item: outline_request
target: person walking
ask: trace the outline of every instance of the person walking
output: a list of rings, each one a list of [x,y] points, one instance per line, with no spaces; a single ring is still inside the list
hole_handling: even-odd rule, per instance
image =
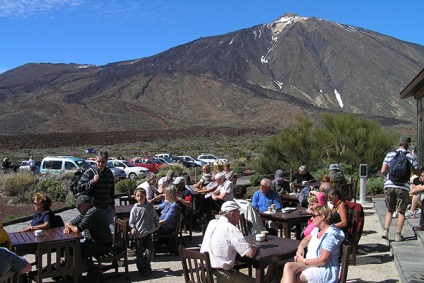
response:
[[[410,187],[409,180],[411,169],[414,174],[419,176],[421,172],[420,171],[416,157],[408,151],[411,140],[409,136],[401,136],[398,144],[399,146],[397,150],[389,152],[385,157],[381,169],[381,173],[387,177],[384,183],[385,195],[385,202],[387,210],[385,217],[385,223],[382,238],[388,240],[389,229],[392,219],[392,213],[396,211],[396,205],[398,210],[398,219],[396,227],[397,231],[395,238],[396,243],[403,240],[403,236],[401,234],[405,219],[405,213],[409,200],[409,191]]]

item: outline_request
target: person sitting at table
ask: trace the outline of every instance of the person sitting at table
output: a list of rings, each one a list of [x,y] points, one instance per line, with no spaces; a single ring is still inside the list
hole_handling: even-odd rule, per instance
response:
[[[317,197],[317,195],[310,195],[308,199],[308,212],[313,214],[319,206],[322,206],[327,205],[326,199],[324,194],[320,193],[319,192]],[[303,231],[302,236],[305,237],[310,234],[314,227],[313,221],[314,217],[311,217],[308,221],[306,226],[304,230]]]
[[[334,189],[329,192],[328,197],[329,200],[332,206],[331,213],[331,223],[333,224],[340,229],[347,235],[348,223],[348,207],[342,195],[341,191],[337,189]]]
[[[210,166],[211,165],[205,164],[202,168],[203,173],[201,179],[195,184],[193,186],[194,189],[201,188],[207,186],[211,181],[211,175],[212,177]]]
[[[109,251],[112,247],[113,240],[111,231],[109,227],[109,222],[108,220],[102,211],[92,204],[92,198],[86,195],[79,195],[75,201],[75,205],[80,214],[75,218],[65,224],[64,232],[65,234],[72,233],[83,232],[84,237],[84,241],[81,242],[81,258],[85,260],[94,256],[98,256],[103,255]],[[88,266],[90,261],[84,261],[84,265]]]
[[[265,178],[260,181],[260,190],[255,192],[252,198],[252,205],[260,212],[267,211],[269,207],[273,204],[276,211],[277,210],[282,208],[280,201],[280,196],[275,191],[271,190],[271,183],[272,183],[270,179]],[[271,235],[277,235],[277,230],[279,226],[278,223],[271,221],[267,221],[268,230]]]
[[[236,178],[232,170],[231,169],[230,163],[227,162],[223,165],[224,169],[222,172],[223,172],[226,180],[228,180],[234,183],[235,183],[236,179]]]
[[[169,170],[165,176],[159,179],[158,184],[158,190],[161,194],[164,193],[164,189],[169,186],[173,184],[172,183],[174,180],[174,176],[175,174],[173,170]]]
[[[335,226],[330,224],[331,212],[328,206],[319,206],[313,216],[313,223],[315,227],[308,236],[302,239],[299,245],[293,262],[287,262],[284,267],[283,276],[281,283],[304,282],[338,282],[339,277],[340,255],[340,248],[345,236],[343,232]],[[307,252],[305,256],[305,248],[307,248]]]
[[[177,191],[177,201],[180,205],[181,211],[182,216],[183,214],[183,223],[186,228],[189,223],[190,219],[187,217],[189,214],[189,210],[192,209],[193,203],[193,196],[190,191],[186,188],[185,183],[185,181],[183,177],[178,177],[174,180],[173,185],[176,187]]]
[[[128,224],[129,224],[131,234],[135,239],[136,263],[138,271],[144,276],[149,276],[152,271],[151,264],[154,254],[154,249],[152,237],[152,233],[156,231],[159,227],[159,218],[152,204],[146,201],[146,191],[142,188],[136,188],[134,195],[137,202],[131,210]]]
[[[137,189],[142,188],[145,190],[146,194],[146,198],[149,203],[159,203],[163,198],[163,194],[162,196],[163,191],[159,191],[154,185],[156,182],[156,176],[154,173],[150,172],[145,176],[145,181],[138,186],[137,185]]]
[[[345,184],[347,183],[345,178],[343,174],[340,170],[338,164],[330,164],[329,169],[329,174],[331,181],[332,184]]]
[[[298,168],[298,172],[294,174],[292,176],[290,185],[293,189],[295,184],[304,184],[306,183],[314,180],[314,178],[307,170],[307,169],[306,165],[302,165]],[[292,190],[296,191],[295,189]]]
[[[234,264],[237,253],[244,257],[253,258],[259,249],[257,245],[249,243],[245,238],[240,230],[235,226],[238,224],[240,217],[240,207],[235,201],[226,201],[221,205],[220,219],[215,219],[210,221],[205,232],[201,246],[200,253],[208,252],[210,257],[211,266],[213,269],[212,274],[214,278],[214,282],[232,282],[236,283],[251,282],[256,282],[253,278],[234,269]]]
[[[271,190],[271,183],[272,183],[270,179],[265,178],[261,180],[260,185],[260,190],[256,191],[253,196],[252,199],[252,205],[260,212],[262,212],[267,211],[271,204],[274,204],[276,210],[281,209],[280,197],[275,191]]]
[[[167,234],[172,233],[175,229],[179,207],[177,200],[177,191],[175,187],[171,184],[170,186],[164,188],[165,201],[161,204],[155,206],[155,210],[156,209],[162,212],[159,218],[159,227],[156,233],[161,234]]]
[[[275,174],[274,176],[274,180],[272,182],[271,189],[275,191],[279,194],[287,194],[290,190],[290,185],[287,180],[284,179],[283,175],[283,171],[280,169],[278,169]]]
[[[219,184],[216,181],[215,177],[218,172],[219,171],[213,171],[211,175],[211,182],[207,185],[204,187],[195,189],[195,193],[202,194],[202,196],[200,199],[200,216],[199,221],[204,223],[208,220],[206,219],[211,219],[211,214],[212,206],[214,206],[214,202],[212,198],[211,199],[211,194],[216,190]]]
[[[245,186],[241,185],[236,185],[234,188],[234,201],[240,206],[246,220],[247,228],[249,235],[255,235],[260,233],[265,230],[264,224],[259,215],[256,208],[252,204],[250,201],[246,200],[246,196],[247,190]]]
[[[23,232],[31,230],[47,229],[51,227],[57,227],[55,221],[55,217],[54,213],[50,209],[52,201],[50,197],[43,193],[36,193],[33,197],[33,202],[36,212],[33,216],[31,223],[25,228],[19,232]]]
[[[211,199],[209,202],[209,209],[219,211],[223,202],[233,200],[234,198],[234,184],[229,180],[225,178],[225,174],[224,172],[220,172],[215,175],[215,179],[218,185],[218,186],[215,191],[214,190],[211,194]]]
[[[3,275],[9,271],[14,271],[21,274],[30,272],[32,268],[31,264],[25,259],[8,250],[7,248],[1,247],[0,248],[0,276]]]

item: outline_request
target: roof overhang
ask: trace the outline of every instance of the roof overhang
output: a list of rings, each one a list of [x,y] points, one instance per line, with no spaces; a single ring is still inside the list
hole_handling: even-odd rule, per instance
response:
[[[408,85],[400,94],[400,98],[402,99],[406,98],[411,97],[413,96],[415,100],[419,99],[419,98],[424,96],[424,68]]]

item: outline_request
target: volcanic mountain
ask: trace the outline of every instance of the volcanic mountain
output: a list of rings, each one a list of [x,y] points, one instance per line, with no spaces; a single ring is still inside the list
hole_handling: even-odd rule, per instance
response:
[[[400,100],[399,94],[424,66],[424,47],[413,43],[406,42],[368,30],[312,17],[306,18],[291,14],[286,14],[272,22],[216,36],[201,38],[150,57],[108,64],[101,66],[77,64],[26,64],[0,75],[0,135],[67,133],[91,133],[109,131],[144,131],[168,129],[186,129],[191,127],[210,128],[270,128],[279,129],[293,122],[298,115],[305,115],[317,120],[323,112],[336,113],[344,112],[362,114],[377,120],[384,125],[407,124],[413,125],[416,119],[415,100]]]

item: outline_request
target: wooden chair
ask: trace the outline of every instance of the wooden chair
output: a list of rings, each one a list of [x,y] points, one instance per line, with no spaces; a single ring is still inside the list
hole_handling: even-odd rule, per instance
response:
[[[244,213],[241,213],[240,215],[240,219],[238,224],[237,225],[237,226],[242,233],[244,237],[248,236],[249,233],[248,232],[247,224],[246,220],[244,216]]]
[[[356,258],[358,246],[360,239],[362,235],[364,224],[364,213],[362,205],[354,202],[346,201],[348,208],[348,238],[344,242],[352,247],[351,251],[353,264],[356,266]]]
[[[180,255],[183,269],[184,278],[186,283],[212,283],[213,281],[212,270],[209,256],[209,252],[202,253],[192,250],[186,249],[182,246],[179,246]]]
[[[193,224],[194,222],[195,216],[200,216],[201,207],[201,203],[200,198],[203,196],[201,195],[193,195],[193,203],[192,208],[187,210],[187,212],[188,212],[186,216],[187,218],[185,222],[185,225],[189,224],[188,225],[189,240],[192,241]]]
[[[339,283],[346,283],[348,270],[349,263],[350,259],[351,249],[352,247],[349,245],[343,244],[341,250],[341,264],[339,272]]]
[[[0,276],[0,283],[18,283],[18,273],[14,271],[11,270]]]
[[[119,204],[122,205],[130,205],[135,204],[136,201],[134,197],[130,196],[119,196]]]
[[[77,247],[79,247],[78,237],[73,239],[38,243],[36,254],[36,262],[37,270],[28,273],[28,279],[38,282],[43,282],[43,279],[47,278],[60,277],[67,282],[71,282],[78,281],[79,275],[80,277],[78,266],[80,259],[79,251],[77,251]]]
[[[353,193],[352,197],[354,202],[356,202],[357,197],[357,193],[358,179],[353,179],[352,177],[351,181],[352,187],[352,193]]]
[[[111,267],[115,269],[115,273],[118,273],[118,266],[117,261],[122,259],[124,260],[125,274],[125,279],[129,280],[128,267],[128,258],[127,254],[128,242],[128,219],[123,219],[115,218],[115,226],[113,240],[113,246],[109,252],[101,256],[95,257],[97,261],[100,274],[100,280],[102,283],[103,263],[110,263],[112,264],[106,267],[112,268]]]
[[[178,257],[179,247],[179,236],[183,241],[181,230],[181,209],[179,206],[178,210],[176,223],[173,232],[166,234],[162,234],[154,233],[153,235],[153,239],[155,247],[155,254],[157,251],[162,252],[175,252]],[[161,239],[169,239],[171,240],[171,244],[167,247],[166,248],[162,248],[158,247],[158,241]]]

